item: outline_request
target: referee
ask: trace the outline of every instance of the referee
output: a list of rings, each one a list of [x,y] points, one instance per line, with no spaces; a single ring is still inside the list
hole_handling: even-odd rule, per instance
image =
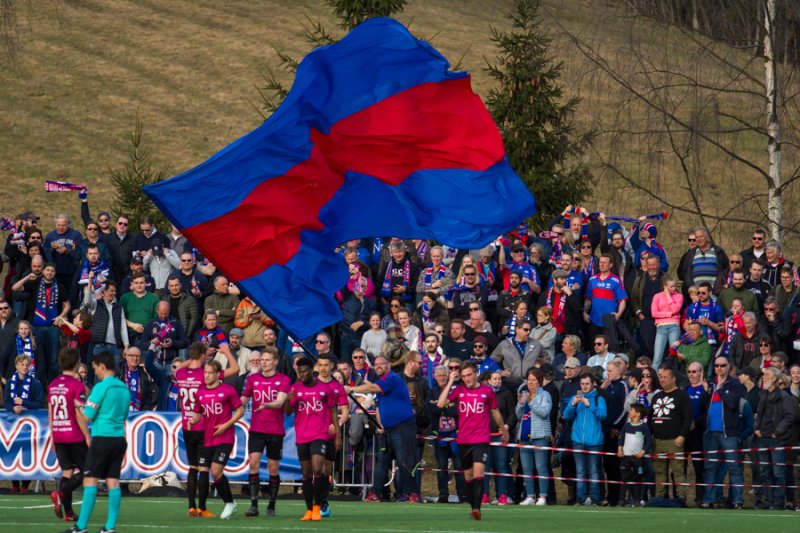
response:
[[[95,355],[92,363],[95,376],[99,382],[94,387],[86,403],[85,416],[93,422],[91,428],[91,442],[85,464],[83,487],[83,502],[78,520],[72,528],[63,533],[87,533],[87,526],[96,502],[98,479],[105,479],[108,489],[109,512],[105,527],[101,528],[100,533],[114,533],[121,502],[121,492],[119,481],[122,462],[127,448],[125,437],[125,424],[129,410],[131,397],[129,390],[122,381],[115,377],[115,360],[111,352],[103,351]]]

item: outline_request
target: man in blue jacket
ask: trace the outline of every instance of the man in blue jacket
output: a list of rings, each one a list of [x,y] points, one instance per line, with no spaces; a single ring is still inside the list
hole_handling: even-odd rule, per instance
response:
[[[606,418],[607,408],[605,400],[595,388],[593,378],[589,373],[580,377],[580,389],[576,395],[572,397],[563,413],[563,417],[568,420],[574,419],[572,426],[572,437],[577,474],[580,480],[591,479],[591,487],[587,496],[588,485],[586,481],[577,481],[577,500],[576,505],[594,506],[601,500],[601,456],[596,453],[582,453],[578,450],[593,452],[602,451],[604,439],[602,421]]]
[[[744,395],[744,389],[737,379],[730,376],[730,364],[727,358],[720,356],[715,359],[714,364],[715,378],[711,384],[711,394],[706,417],[706,430],[703,442],[706,459],[713,459],[705,465],[704,480],[706,484],[714,483],[717,471],[721,463],[712,460],[722,458],[721,450],[734,450],[739,448],[740,436],[740,401]],[[726,451],[724,456],[730,477],[730,498],[734,509],[743,509],[743,471],[741,461],[741,453]],[[702,508],[711,508],[721,495],[721,487],[706,487]]]

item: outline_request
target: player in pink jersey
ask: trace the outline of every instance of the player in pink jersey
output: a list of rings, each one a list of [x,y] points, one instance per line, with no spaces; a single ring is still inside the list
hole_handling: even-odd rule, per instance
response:
[[[317,380],[328,386],[337,406],[340,426],[344,427],[350,416],[350,408],[347,394],[344,388],[332,375],[336,362],[330,353],[323,353],[318,356],[315,368],[317,372]],[[328,495],[330,489],[330,480],[333,470],[333,464],[341,447],[341,442],[334,442],[331,437],[324,464],[323,473],[323,483],[321,509],[321,517],[331,517]]]
[[[291,385],[289,377],[276,371],[279,354],[275,347],[265,346],[260,358],[261,372],[249,376],[244,387],[241,400],[245,406],[252,399],[252,411],[248,441],[249,465],[250,465],[249,482],[251,501],[251,506],[244,515],[250,517],[258,516],[258,497],[260,490],[260,482],[259,471],[263,452],[266,447],[269,477],[269,503],[267,509],[267,516],[274,516],[276,499],[280,485],[279,466],[282,457],[283,439],[285,435],[283,407]]]
[[[458,418],[458,431],[456,440],[459,445],[459,453],[467,487],[467,500],[471,503],[473,520],[481,520],[480,508],[483,491],[485,465],[490,449],[490,417],[493,418],[498,427],[502,429],[502,441],[505,445],[509,440],[509,434],[498,408],[495,392],[489,387],[478,382],[477,365],[470,360],[461,364],[460,370],[451,371],[448,383],[442,390],[436,405],[442,410],[454,402],[457,406]],[[462,384],[454,388],[453,385],[460,375]]]
[[[295,427],[297,450],[303,477],[303,489],[307,510],[300,521],[320,521],[321,515],[322,491],[327,484],[323,483],[323,471],[327,449],[331,444],[328,440],[334,436],[336,444],[340,443],[340,432],[338,423],[337,406],[328,386],[315,379],[313,373],[313,362],[308,357],[301,357],[295,363],[298,379],[292,386],[288,395],[288,401],[284,407],[286,414],[295,413],[294,423]]]
[[[226,505],[219,517],[226,520],[235,513],[237,507],[234,501],[229,482],[224,473],[224,468],[233,449],[235,435],[234,424],[244,416],[244,407],[235,388],[219,380],[224,375],[221,364],[213,359],[204,366],[204,386],[198,389],[195,405],[195,412],[189,426],[190,431],[202,418],[204,422],[204,448],[199,460],[199,466],[210,466],[210,472],[216,488]]]
[[[53,445],[62,474],[58,489],[50,494],[56,516],[71,522],[77,519],[72,507],[72,493],[82,485],[84,466],[90,438],[87,422],[81,411],[86,401],[86,388],[77,374],[80,363],[80,353],[74,348],[64,348],[59,353],[59,364],[63,372],[48,385],[48,419]]]
[[[199,460],[204,448],[204,420],[202,419],[190,430],[189,425],[195,410],[197,392],[204,382],[204,365],[208,357],[208,348],[204,343],[194,342],[188,349],[188,358],[175,373],[175,377],[179,395],[178,399],[182,415],[182,430],[187,459],[189,466],[187,477],[187,491],[189,504],[188,515],[209,518],[216,516],[206,509],[206,502],[209,489],[209,469],[207,465],[201,465]],[[229,376],[238,375],[239,369],[238,363],[228,349],[224,352],[228,360],[228,368],[224,371],[224,375]],[[199,486],[199,506],[195,504]]]

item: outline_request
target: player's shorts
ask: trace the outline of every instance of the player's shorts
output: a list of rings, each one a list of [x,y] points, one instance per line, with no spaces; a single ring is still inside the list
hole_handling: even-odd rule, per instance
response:
[[[204,431],[191,431],[183,429],[183,436],[188,465],[191,467],[199,466],[199,460],[204,448]]]
[[[284,436],[252,431],[248,433],[248,453],[262,453],[266,447],[266,454],[268,459],[273,460],[282,460],[283,441]]]
[[[337,453],[335,440],[328,440],[328,445],[330,445],[326,448],[325,459],[328,461],[335,461]]]
[[[85,441],[69,443],[55,443],[55,450],[59,466],[62,471],[71,471],[77,468],[83,470],[86,463],[86,459],[88,447]]]
[[[297,444],[297,450],[298,460],[303,461],[307,461],[311,460],[312,456],[315,455],[326,457],[328,456],[328,449],[334,447],[333,443],[327,440],[316,440],[311,442],[302,444]]]
[[[209,467],[212,463],[216,463],[225,466],[233,450],[233,444],[220,444],[220,445],[209,447],[204,447],[199,458],[198,466]]]
[[[92,437],[91,445],[89,446],[84,467],[84,476],[102,479],[119,479],[121,470],[121,466],[127,449],[127,440],[123,437]]]
[[[470,469],[474,463],[480,463],[485,464],[487,463],[490,451],[490,446],[487,442],[486,444],[459,444],[459,455],[461,462],[462,469]]]

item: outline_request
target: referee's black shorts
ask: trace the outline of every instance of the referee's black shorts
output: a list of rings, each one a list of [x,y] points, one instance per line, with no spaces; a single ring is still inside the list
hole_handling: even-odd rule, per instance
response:
[[[121,471],[121,467],[127,448],[127,440],[123,437],[92,437],[91,444],[89,447],[84,468],[84,477],[89,477],[103,479],[119,479]]]

